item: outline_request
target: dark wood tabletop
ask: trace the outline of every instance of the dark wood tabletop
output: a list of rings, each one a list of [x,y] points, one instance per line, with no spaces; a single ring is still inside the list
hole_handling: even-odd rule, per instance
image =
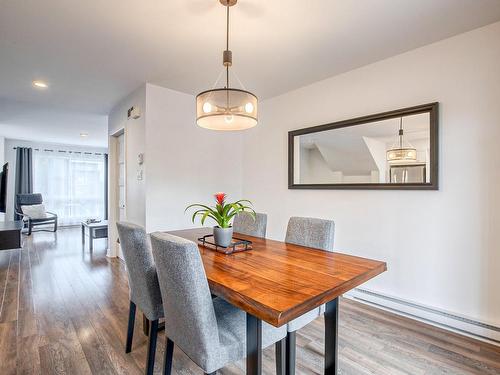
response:
[[[329,301],[356,287],[387,270],[385,262],[358,257],[335,252],[329,252],[267,239],[258,238],[239,234],[234,234],[240,238],[251,240],[253,244],[253,250],[227,255],[199,246],[208,281],[212,292],[245,311],[275,326],[280,326]],[[201,228],[167,232],[196,242],[198,238],[211,233],[211,228]]]

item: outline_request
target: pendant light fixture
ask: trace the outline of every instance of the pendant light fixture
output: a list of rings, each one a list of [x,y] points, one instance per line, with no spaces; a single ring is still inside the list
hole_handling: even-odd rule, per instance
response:
[[[226,49],[223,53],[223,66],[225,67],[226,79],[226,85],[222,88],[217,88],[201,92],[196,98],[196,114],[197,124],[201,127],[214,130],[220,130],[227,131],[248,129],[257,125],[258,98],[250,92],[240,89],[230,88],[229,81],[229,69],[232,65],[232,52],[229,48],[229,13],[230,7],[236,4],[238,0],[219,0],[221,4],[226,7]]]
[[[399,130],[396,142],[393,145],[386,153],[386,158],[389,163],[402,163],[415,162],[417,159],[417,151],[409,142],[404,139],[403,119],[401,116]]]

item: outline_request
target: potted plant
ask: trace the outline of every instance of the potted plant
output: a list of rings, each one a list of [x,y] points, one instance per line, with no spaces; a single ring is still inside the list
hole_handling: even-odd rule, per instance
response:
[[[235,216],[239,213],[245,212],[251,215],[255,220],[255,212],[252,207],[252,203],[248,200],[242,199],[232,203],[226,202],[227,195],[221,192],[214,195],[216,201],[216,205],[211,207],[203,204],[193,204],[186,207],[185,212],[189,209],[195,207],[197,208],[192,215],[193,224],[197,216],[201,216],[201,224],[204,225],[206,219],[210,218],[218,224],[213,229],[214,241],[216,245],[223,247],[228,247],[231,243],[233,232],[232,221]]]

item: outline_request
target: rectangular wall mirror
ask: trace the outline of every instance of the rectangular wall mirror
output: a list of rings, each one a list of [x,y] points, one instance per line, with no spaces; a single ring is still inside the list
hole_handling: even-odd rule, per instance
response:
[[[297,130],[289,131],[288,154],[288,175],[289,189],[438,189],[438,103],[423,105]]]

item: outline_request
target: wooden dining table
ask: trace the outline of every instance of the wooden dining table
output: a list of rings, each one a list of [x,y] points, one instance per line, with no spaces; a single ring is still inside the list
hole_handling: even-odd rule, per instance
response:
[[[256,375],[262,373],[262,320],[276,327],[281,326],[326,303],[325,315],[325,356],[324,375],[337,375],[338,367],[338,297],[387,270],[385,262],[358,257],[337,252],[330,252],[278,241],[248,236],[236,233],[233,236],[252,241],[252,250],[227,255],[198,244],[211,292],[246,312],[247,320],[247,348],[246,369],[247,374]],[[167,232],[174,235],[198,242],[198,238],[211,233],[210,228],[201,228]]]

